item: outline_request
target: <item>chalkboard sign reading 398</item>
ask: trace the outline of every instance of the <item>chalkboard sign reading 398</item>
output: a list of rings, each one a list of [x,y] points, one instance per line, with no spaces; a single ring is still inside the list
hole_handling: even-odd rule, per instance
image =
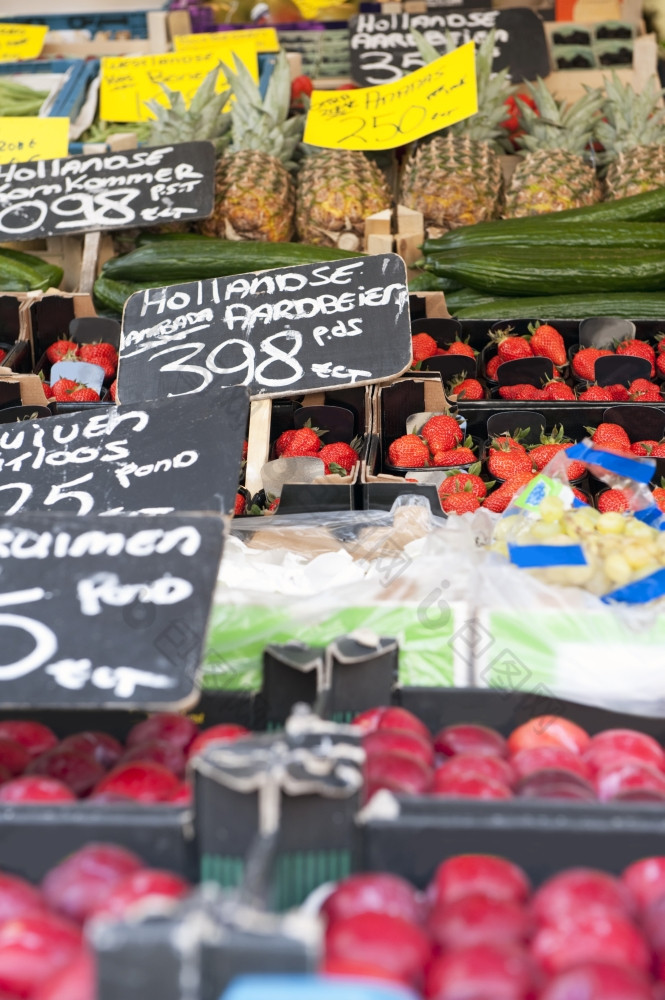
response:
[[[405,264],[396,254],[383,254],[203,281],[134,293],[125,306],[118,379],[119,397],[126,404],[168,396],[194,395],[205,391],[211,384],[248,386],[251,397],[290,395],[379,381],[402,373],[412,362]]]

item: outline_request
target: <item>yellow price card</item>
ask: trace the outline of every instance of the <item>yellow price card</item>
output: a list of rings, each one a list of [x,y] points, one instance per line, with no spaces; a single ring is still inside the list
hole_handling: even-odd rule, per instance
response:
[[[40,25],[0,23],[0,62],[9,61],[35,59],[40,55],[48,29],[46,25]]]
[[[237,41],[253,40],[259,53],[271,53],[279,51],[279,43],[276,30],[270,27],[259,27],[236,30],[196,34],[179,35],[174,37],[173,41],[176,52],[204,48],[212,51],[219,46],[233,49]]]
[[[11,117],[0,117],[0,164],[6,164],[64,157],[68,156],[69,132],[70,120],[65,118]]]
[[[315,90],[311,97],[311,106],[307,118],[304,137],[306,143],[327,148],[357,150],[381,150],[394,148],[438,131],[475,114],[478,109],[475,69],[475,43],[470,42],[397,81],[377,86],[347,91]]]
[[[213,53],[195,50],[158,55],[131,57],[106,57],[102,59],[102,75],[100,91],[100,116],[103,120],[119,122],[151,121],[154,117],[144,102],[155,99],[164,105],[168,103],[160,84],[182,93],[186,103],[190,103],[204,79],[214,68],[221,67],[216,90],[221,93],[227,86],[223,70],[225,65],[234,68],[233,54],[247,67],[254,81],[258,82],[258,64],[256,46],[250,39],[235,43],[232,50],[217,50]]]

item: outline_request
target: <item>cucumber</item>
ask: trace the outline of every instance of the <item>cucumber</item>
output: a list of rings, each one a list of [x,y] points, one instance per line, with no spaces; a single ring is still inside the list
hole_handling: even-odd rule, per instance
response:
[[[544,246],[537,254],[533,248],[495,248],[458,250],[437,256],[431,266],[435,273],[457,280],[466,286],[492,295],[515,296],[571,294],[585,292],[644,292],[665,289],[665,250],[647,250],[631,254],[624,248],[591,250],[567,248],[548,248]]]
[[[0,248],[0,280],[6,285],[17,283],[17,290],[27,290],[23,287],[27,284],[29,290],[45,290],[51,287],[58,287],[62,280],[64,273],[62,269],[48,263],[33,255],[8,249]]]
[[[442,291],[446,293],[456,291],[463,287],[453,279],[437,276],[426,271],[419,273],[409,281],[408,285],[409,291],[414,293],[428,291]]]
[[[439,239],[426,241],[423,247],[425,254],[425,265],[432,264],[440,253],[452,250],[492,246],[550,248],[556,246],[616,248],[627,247],[637,250],[648,249],[665,249],[665,224],[656,222],[591,223],[578,226],[549,223],[545,229],[538,219],[530,218],[483,223],[454,230]]]
[[[497,299],[490,303],[464,306],[458,309],[455,314],[457,318],[464,319],[510,320],[539,318],[548,319],[582,319],[598,316],[609,316],[630,319],[662,319],[665,315],[665,293],[615,293],[599,295],[587,294]]]
[[[139,283],[114,281],[101,275],[95,282],[93,289],[94,301],[100,310],[118,315],[122,315],[125,302],[132,294],[146,288],[163,287],[163,282],[145,282]]]
[[[163,242],[184,241],[191,243],[199,242],[205,246],[210,242],[211,238],[198,233],[158,232],[142,231],[136,240],[136,246],[139,247],[146,245]]]
[[[359,253],[302,244],[231,241],[204,237],[206,244],[196,240],[178,239],[150,242],[122,257],[113,258],[104,265],[102,274],[109,279],[137,282],[150,281],[158,274],[164,285],[244,273],[260,270],[347,259],[359,257]]]
[[[467,288],[463,288],[458,291],[446,293],[445,297],[446,305],[452,315],[457,315],[456,310],[468,307],[496,302],[503,301],[500,297],[496,297],[489,295]]]

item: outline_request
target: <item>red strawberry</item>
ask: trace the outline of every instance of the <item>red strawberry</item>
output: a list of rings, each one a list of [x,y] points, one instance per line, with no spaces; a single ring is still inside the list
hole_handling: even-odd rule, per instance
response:
[[[117,402],[117,378],[111,384],[109,391],[113,402]]]
[[[246,514],[246,500],[244,494],[238,491],[235,499],[234,516],[240,516]]]
[[[278,457],[282,455],[285,449],[289,444],[297,432],[293,429],[282,432],[275,442],[275,452]]]
[[[514,496],[530,482],[533,477],[532,472],[522,472],[512,477],[488,495],[482,503],[483,507],[493,512],[499,513],[503,513],[509,505]]]
[[[618,402],[628,402],[630,399],[630,395],[628,389],[622,384],[616,384],[608,386],[613,401]]]
[[[572,490],[576,498],[586,505],[589,505],[589,497],[579,489],[576,487],[572,487]]]
[[[437,452],[451,450],[463,440],[463,432],[461,426],[454,417],[443,415],[437,415],[428,419],[420,432],[433,454]]]
[[[441,502],[442,508],[445,513],[455,513],[459,515],[477,510],[480,506],[480,502],[476,496],[469,490],[446,495],[442,498]]]
[[[611,402],[615,400],[609,387],[603,387],[593,384],[579,394],[579,400],[588,401],[594,401]]]
[[[42,382],[42,387],[44,391],[47,401],[51,401],[54,400],[53,392],[48,382]]]
[[[656,335],[656,339],[657,349],[658,353],[662,353],[665,352],[665,333],[661,333]]]
[[[548,324],[541,324],[533,328],[530,343],[532,353],[536,356],[541,356],[550,359],[554,365],[560,367],[566,364],[567,358],[565,346],[563,338],[556,328]]]
[[[62,338],[51,344],[46,350],[46,356],[49,362],[53,365],[64,359],[65,355],[70,354],[75,357],[78,351],[78,345],[70,339]]]
[[[510,386],[503,386],[499,388],[499,396],[504,399],[515,401],[537,400],[543,398],[543,391],[529,384],[519,384]]]
[[[652,440],[645,440],[633,443],[630,447],[631,453],[641,457],[650,456],[655,448],[659,447],[659,442]]]
[[[569,481],[574,481],[582,478],[586,473],[586,467],[581,461],[571,460],[567,468],[567,476]],[[570,444],[564,449],[567,450],[574,445]]]
[[[421,333],[412,336],[412,344],[413,364],[418,363],[437,354],[438,346],[436,341],[429,335],[425,333]]]
[[[607,349],[600,350],[596,348],[581,348],[574,356],[572,362],[572,368],[574,373],[580,378],[589,381],[593,381],[595,377],[595,363],[598,358],[604,356],[612,356],[614,352]]]
[[[394,467],[411,468],[419,468],[427,466],[429,461],[429,451],[426,444],[415,434],[407,434],[397,439],[390,444],[388,451],[388,460]]]
[[[657,385],[646,379],[634,379],[630,384],[628,389],[631,399],[638,401],[662,401],[660,389]]]
[[[483,499],[487,495],[488,489],[492,487],[495,483],[483,481],[478,474],[480,470],[480,463],[472,465],[468,472],[453,472],[449,473],[439,486],[438,491],[440,497],[465,490],[468,486],[473,494],[476,498]]]
[[[325,464],[325,470],[326,474],[338,474],[343,476],[351,473],[358,460],[358,453],[351,445],[344,442],[336,442],[324,446],[317,455]]]
[[[103,343],[97,344],[84,344],[79,349],[78,357],[82,361],[100,366],[104,371],[105,378],[112,378],[117,370],[118,354],[116,350],[112,345]]]
[[[585,428],[592,436],[592,440],[595,444],[609,447],[619,451],[624,451],[629,450],[631,446],[629,437],[627,433],[623,428],[616,424],[608,422],[601,422],[595,430],[591,427]]]
[[[437,467],[454,467],[471,464],[476,462],[476,457],[471,449],[472,439],[468,437],[463,446],[443,451],[435,452],[431,464]]]
[[[100,395],[93,389],[82,384],[76,384],[75,388],[70,392],[68,397],[70,401],[79,402],[96,402],[100,400]]]
[[[495,439],[492,443],[487,461],[488,468],[491,474],[498,479],[506,481],[521,473],[528,474],[531,479],[533,472],[532,460],[522,447],[520,451],[500,442],[500,439]]]
[[[657,356],[656,361],[656,366],[658,374],[661,378],[665,378],[665,353],[660,352]],[[661,348],[662,340],[660,345],[659,343],[659,349]]]
[[[475,358],[477,352],[465,341],[457,339],[456,340],[445,346],[443,353],[447,355],[455,355],[466,356],[471,358]]]
[[[567,401],[576,399],[573,389],[563,381],[557,379],[553,379],[546,382],[542,391],[543,395],[543,399],[554,401]]]
[[[460,378],[452,381],[447,388],[450,395],[455,395],[458,401],[473,401],[485,399],[485,391],[481,383],[477,380],[473,378]]]
[[[653,489],[652,494],[654,501],[661,510],[661,511],[665,512],[665,478],[661,478],[661,485]]]
[[[308,426],[304,426],[294,432],[287,445],[281,453],[283,457],[310,457],[317,456],[322,446],[321,439],[316,430]]]
[[[74,380],[61,378],[51,386],[51,391],[54,399],[58,401],[68,401],[71,396],[71,392],[77,388],[77,384]]]
[[[512,327],[508,327],[504,329],[490,333],[490,338],[497,345],[498,355],[502,362],[533,356],[533,352],[527,339],[524,337],[514,336]]]
[[[0,349],[0,363],[3,361],[7,354],[7,351],[1,348]]]
[[[603,513],[610,511],[622,512],[629,509],[629,501],[628,496],[624,490],[618,489],[608,489],[599,494],[596,498],[596,505],[598,510]]]
[[[487,378],[497,382],[498,376],[498,369],[502,363],[502,361],[498,354],[497,354],[488,361],[485,368]]]
[[[529,456],[536,471],[541,471],[558,452],[564,450],[565,444],[569,439],[564,437],[562,425],[558,427],[554,427],[552,433],[549,435],[542,433],[540,437],[540,444],[530,449]]]
[[[616,353],[619,355],[626,355],[643,358],[650,362],[651,368],[650,374],[653,378],[655,374],[655,352],[652,346],[646,342],[638,339],[628,339],[619,343],[616,347]]]

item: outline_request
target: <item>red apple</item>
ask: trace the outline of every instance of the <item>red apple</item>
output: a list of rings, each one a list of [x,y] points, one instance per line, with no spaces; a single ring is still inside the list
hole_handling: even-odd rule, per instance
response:
[[[47,982],[57,973],[75,960],[82,948],[80,928],[50,913],[36,913],[0,923],[0,988],[21,998],[32,997],[39,986]]]
[[[35,804],[45,802],[52,804],[66,803],[76,801],[76,797],[70,789],[62,782],[52,778],[35,775],[26,775],[16,778],[0,786],[0,802],[9,803]]]
[[[584,754],[593,768],[595,762],[594,755],[604,750],[614,752],[614,761],[618,761],[623,757],[636,758],[663,770],[665,769],[665,753],[657,741],[649,735],[630,729],[612,729],[601,732],[592,738]],[[602,756],[598,766],[611,762]]]
[[[326,934],[326,953],[328,958],[333,959],[367,963],[385,968],[391,974],[414,985],[420,984],[430,953],[430,942],[423,930],[403,918],[383,913],[360,913],[346,919],[336,921],[328,927]]]
[[[381,707],[368,710],[360,714],[353,719],[353,725],[357,725],[367,732],[373,732],[379,729],[388,729],[404,731],[415,733],[430,743],[432,738],[428,728],[412,713],[400,707]]]
[[[630,919],[634,909],[629,893],[619,879],[607,873],[589,868],[578,867],[568,869],[548,879],[534,894],[531,907],[532,915],[540,924],[555,924],[564,919],[576,915],[614,913]]]
[[[642,859],[628,866],[622,873],[621,880],[637,903],[639,909],[644,909],[650,904],[661,897],[665,896],[665,856],[655,856]]]
[[[505,900],[493,900],[481,895],[470,895],[451,903],[439,904],[434,907],[428,919],[427,928],[435,944],[443,950],[454,950],[483,944],[518,945],[526,940],[529,929],[527,913],[524,907],[517,903]]]
[[[42,983],[31,997],[31,1000],[97,1000],[97,984],[94,957],[87,949],[83,949],[71,962],[46,982]]]
[[[16,741],[7,737],[0,737],[0,765],[8,770],[11,776],[17,776],[23,773],[31,758],[25,747]]]
[[[145,803],[154,803],[167,801],[170,795],[174,793],[179,786],[178,778],[163,766],[148,762],[134,762],[136,763],[120,764],[103,777],[93,792],[91,798],[96,799],[101,795],[107,795],[124,797]]]
[[[602,770],[623,764],[630,763],[644,764],[649,763],[644,758],[628,752],[616,750],[609,744],[590,745],[584,753],[582,759],[588,767],[593,778]],[[661,770],[656,765],[648,764],[656,769]]]
[[[368,756],[389,753],[397,753],[416,758],[428,767],[432,766],[434,762],[434,752],[431,742],[414,733],[396,730],[390,730],[382,728],[372,733],[368,733],[362,740],[362,746]]]
[[[142,861],[133,853],[115,844],[87,844],[48,872],[42,883],[42,890],[47,903],[56,911],[74,921],[81,923],[106,899],[116,884],[143,867]]]
[[[578,754],[560,746],[537,746],[518,751],[511,759],[511,763],[519,778],[523,778],[542,770],[553,770],[568,772],[587,780],[591,777],[590,768]]]
[[[193,793],[191,785],[186,781],[181,781],[177,787],[169,796],[165,801],[173,805],[184,806],[188,806],[193,804]]]
[[[134,726],[129,732],[126,742],[128,749],[138,744],[158,740],[165,740],[186,751],[198,733],[198,728],[188,717],[172,713],[158,713]]]
[[[0,784],[10,781],[12,779],[12,775],[8,768],[1,764],[0,765]]]
[[[386,873],[364,873],[350,876],[340,882],[323,904],[321,911],[328,924],[362,913],[377,912],[400,917],[412,923],[419,923],[422,918],[422,903],[412,885],[401,877]]]
[[[647,973],[650,963],[650,954],[642,936],[630,920],[615,911],[606,910],[602,912],[592,911],[560,919],[556,924],[546,924],[539,929],[533,939],[531,946],[533,957],[548,976],[558,974],[583,963],[595,961],[605,961]]]
[[[581,801],[596,801],[596,794],[593,786],[582,778],[573,774],[569,771],[545,770],[539,772],[535,772],[528,777],[520,780],[516,789],[517,796],[521,798],[552,799],[561,799]]]
[[[147,904],[152,912],[163,912],[164,904],[171,904],[189,893],[191,886],[186,880],[170,872],[157,869],[143,868],[127,875],[113,886],[106,897],[88,914],[92,917],[102,917],[115,920],[123,919],[134,909]]]
[[[459,754],[444,761],[435,772],[434,783],[436,789],[437,775],[456,776],[465,776],[472,775],[491,778],[511,788],[517,779],[509,761],[497,756],[479,756],[471,754]]]
[[[665,897],[661,897],[651,902],[646,908],[643,914],[642,920],[642,924],[646,938],[655,954],[661,958],[665,958]]]
[[[387,789],[396,793],[419,795],[425,794],[431,786],[432,772],[423,762],[416,758],[394,753],[373,754],[366,761],[364,767],[366,802],[370,799],[375,792],[381,789]]]
[[[106,733],[97,731],[84,731],[66,737],[60,744],[60,748],[88,754],[106,769],[112,767],[118,762],[124,751],[122,744],[112,736]]]
[[[478,756],[492,756],[507,757],[508,753],[506,742],[503,736],[495,730],[488,727],[472,724],[458,724],[445,727],[436,736],[434,742],[436,753],[447,756],[454,756],[458,754],[472,754]]]
[[[100,764],[90,755],[57,746],[32,760],[26,770],[27,774],[42,775],[63,782],[78,798],[87,795],[106,773],[104,767]]]
[[[36,912],[44,912],[47,907],[40,891],[22,878],[6,873],[0,873],[0,923]]]
[[[50,728],[38,722],[23,720],[6,720],[0,722],[0,738],[6,738],[21,744],[31,757],[36,757],[57,744],[58,738]]]
[[[232,724],[218,724],[198,734],[189,747],[188,752],[188,759],[202,752],[204,748],[213,743],[234,741],[251,735],[251,731],[240,725]]]
[[[665,775],[653,766],[632,761],[628,761],[623,763],[607,766],[597,773],[595,780],[596,793],[600,801],[611,801],[629,792],[633,801],[639,801],[640,792],[649,796],[653,793],[661,793],[665,797]]]
[[[488,800],[504,800],[513,798],[513,792],[508,786],[493,778],[472,773],[467,775],[452,775],[448,774],[442,769],[435,773],[432,789],[432,793],[438,797],[453,798],[468,798]]]
[[[530,892],[530,883],[522,869],[504,858],[481,854],[464,854],[447,859],[437,869],[428,890],[428,895],[433,902],[450,903],[470,895],[482,895],[490,899],[520,903],[524,903]]]
[[[635,970],[600,961],[587,963],[565,972],[555,977],[548,982],[538,1000],[653,1000],[653,995],[648,980]]]
[[[326,976],[381,980],[408,986],[410,981],[401,978],[383,967],[360,961],[353,961],[325,956],[318,972]]]
[[[470,947],[457,949],[434,959],[428,970],[425,988],[425,997],[429,1000],[528,1000],[533,994],[533,977],[527,957],[521,949],[514,947],[482,944]]]
[[[156,740],[149,742],[137,744],[125,752],[119,763],[124,764],[139,761],[147,761],[161,765],[179,777],[184,777],[186,761],[183,750],[172,743],[162,740]]]
[[[534,747],[551,746],[560,746],[572,752],[578,754],[584,751],[589,743],[590,738],[586,731],[579,726],[562,717],[553,715],[549,716],[545,715],[533,718],[513,731],[508,738],[508,746],[511,754],[515,754],[521,750]]]

